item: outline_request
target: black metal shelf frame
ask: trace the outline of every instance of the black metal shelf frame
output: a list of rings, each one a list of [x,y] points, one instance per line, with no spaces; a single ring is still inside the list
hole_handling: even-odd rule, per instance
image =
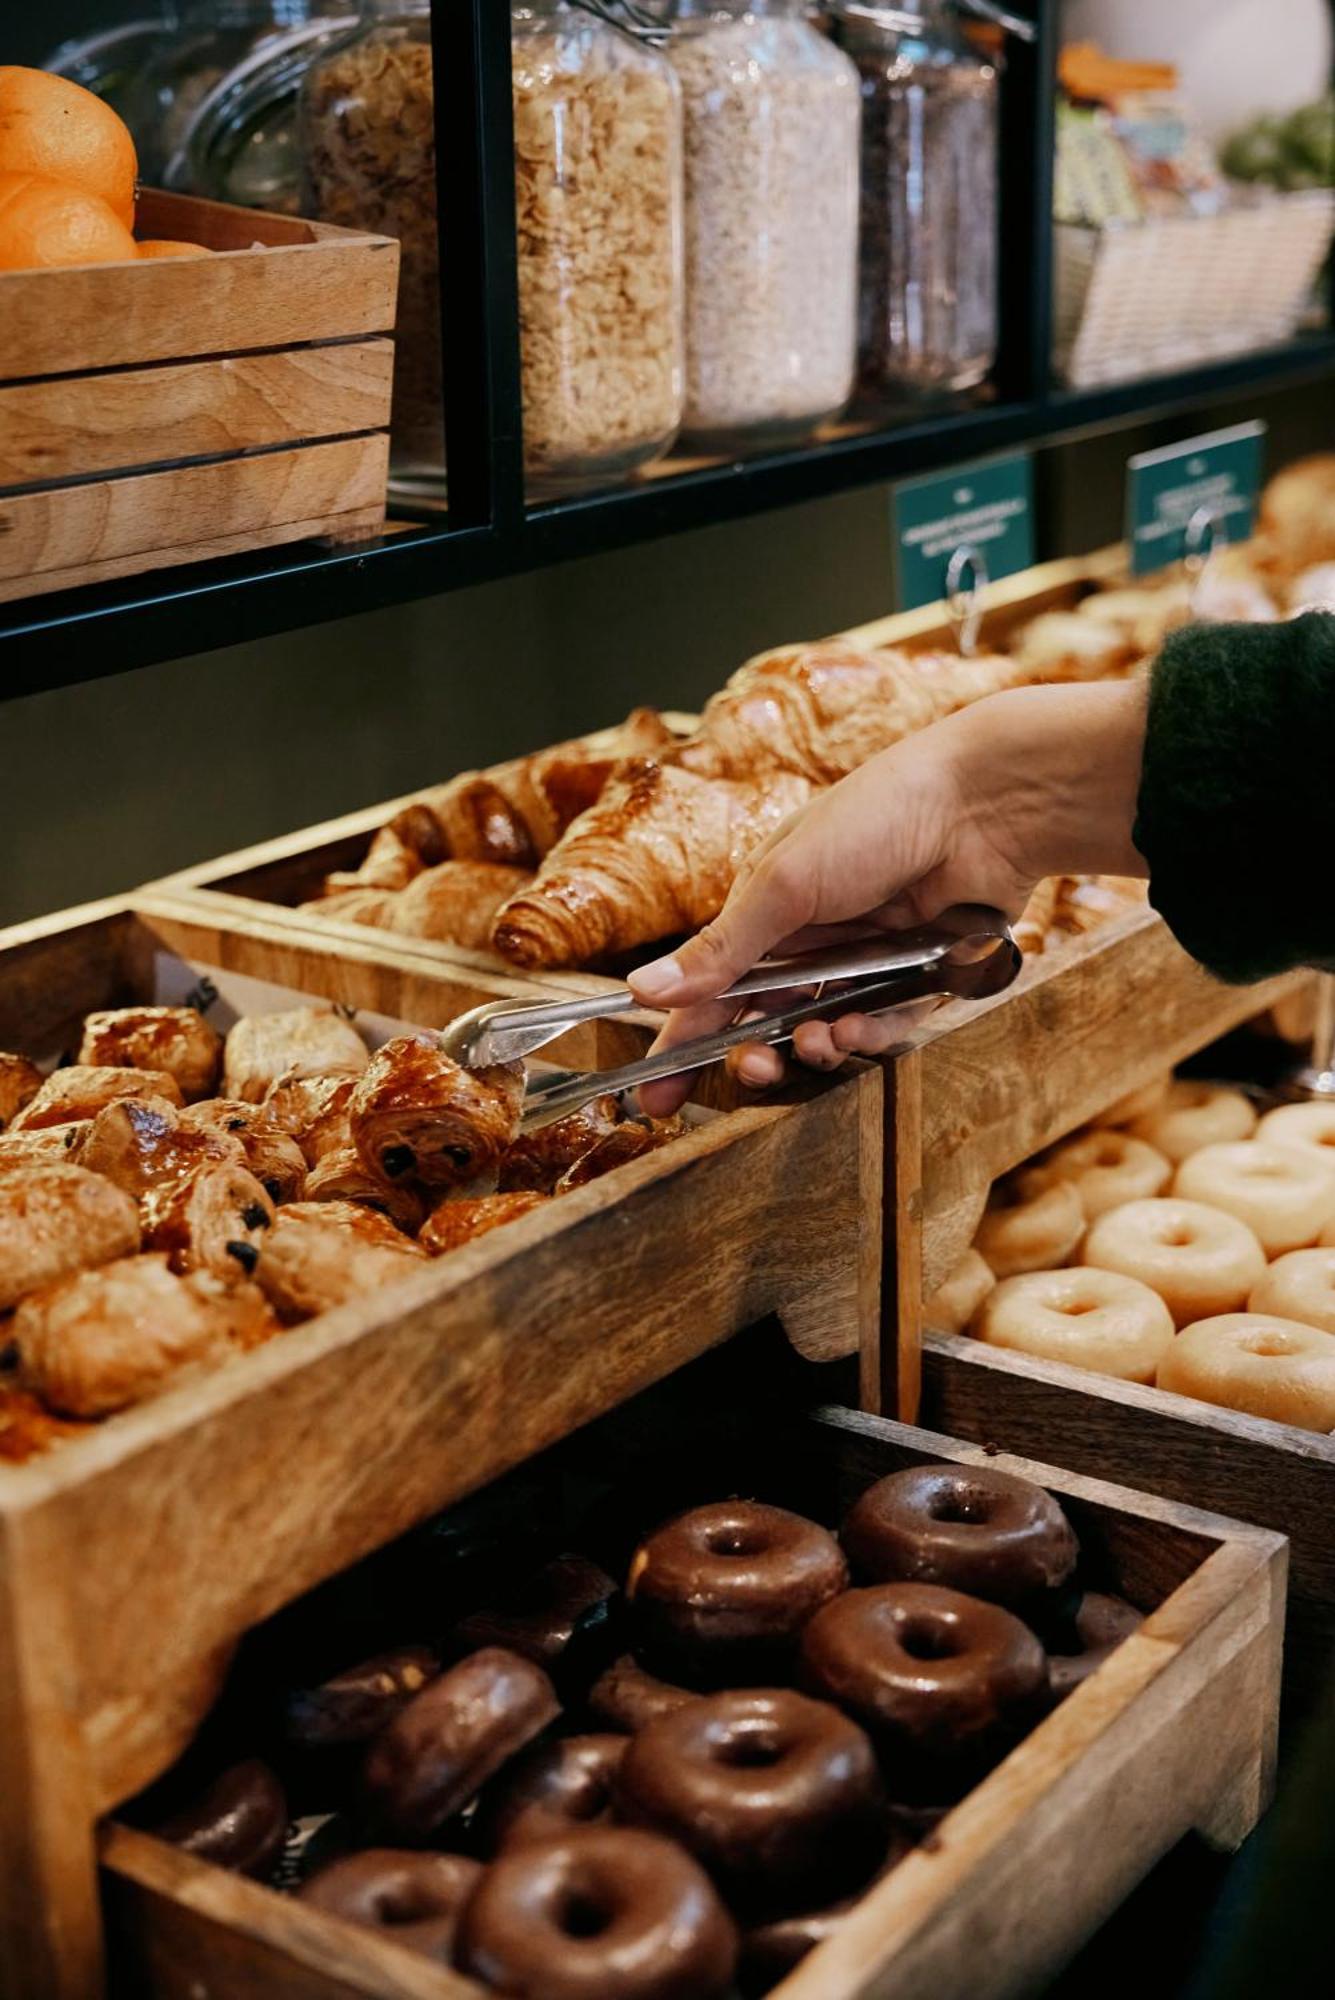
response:
[[[667,469],[622,488],[527,506],[524,493],[509,21],[507,0],[432,0],[449,488],[449,513],[368,544],[331,548],[307,543],[0,606],[0,699],[12,698],[284,631],[958,462],[992,450],[1058,440],[1266,390],[1335,376],[1335,326],[1266,352],[1100,389],[1065,391],[1052,387],[1053,238],[1051,214],[1060,0],[1030,0],[1038,34],[1032,47],[1011,44],[1002,99],[1002,341],[990,400],[903,414],[885,428],[846,432],[801,448],[734,462]]]

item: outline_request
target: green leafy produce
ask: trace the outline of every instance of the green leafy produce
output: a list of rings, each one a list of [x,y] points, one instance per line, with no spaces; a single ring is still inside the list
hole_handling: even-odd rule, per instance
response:
[[[1330,93],[1283,119],[1264,115],[1229,139],[1221,151],[1221,164],[1228,175],[1237,180],[1265,184],[1284,190],[1335,186],[1335,93]]]

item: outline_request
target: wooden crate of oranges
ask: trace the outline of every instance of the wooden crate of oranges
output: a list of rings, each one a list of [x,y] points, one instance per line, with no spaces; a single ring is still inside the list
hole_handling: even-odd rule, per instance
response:
[[[0,66],[0,601],[313,536],[371,534],[383,520],[398,254],[391,240],[150,191],[137,195],[134,145],[116,113],[80,87],[40,71]]]

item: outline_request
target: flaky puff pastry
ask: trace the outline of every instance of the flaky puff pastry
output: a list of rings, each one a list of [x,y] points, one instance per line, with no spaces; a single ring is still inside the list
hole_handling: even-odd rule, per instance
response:
[[[629,1161],[655,1150],[681,1135],[687,1128],[679,1119],[654,1122],[628,1120],[601,1138],[570,1166],[557,1183],[554,1192],[561,1195],[588,1184]]]
[[[63,1161],[70,1164],[78,1163],[83,1145],[91,1128],[89,1120],[75,1123],[40,1127],[36,1130],[0,1132],[0,1169],[40,1162]]]
[[[368,1168],[350,1140],[324,1153],[305,1176],[301,1197],[306,1203],[330,1200],[365,1204],[389,1218],[401,1231],[414,1236],[427,1214],[427,1203],[419,1188],[411,1181],[395,1183],[375,1169]]]
[[[550,1195],[531,1190],[496,1194],[470,1199],[447,1200],[435,1209],[422,1227],[418,1241],[432,1257],[445,1254],[548,1203]]]
[[[1280,576],[1291,576],[1311,567],[1335,559],[1335,453],[1313,454],[1286,467],[1269,481],[1262,496],[1257,534],[1259,565]]]
[[[0,1051],[0,1133],[4,1132],[14,1118],[38,1093],[44,1081],[41,1071],[26,1056]]]
[[[165,1252],[174,1271],[206,1270],[224,1282],[235,1282],[255,1271],[276,1212],[269,1195],[242,1161],[206,1158],[148,1188],[139,1202],[144,1249]]]
[[[237,1100],[215,1099],[190,1107],[180,1115],[183,1130],[217,1134],[238,1144],[248,1167],[276,1204],[297,1198],[305,1179],[307,1164],[298,1142],[269,1116],[266,1108]]]
[[[348,1137],[347,1110],[357,1079],[353,1077],[281,1078],[267,1094],[262,1107],[267,1118],[296,1141],[308,1166],[314,1166],[325,1153],[342,1145]]]
[[[994,654],[909,653],[893,649],[859,648],[845,641],[785,647],[747,662],[705,706],[698,731],[681,753],[684,764],[711,775],[754,779],[770,768],[793,773],[820,787],[837,781],[880,751],[972,701],[1020,682],[1025,676],[1018,662]]]
[[[190,1102],[209,1096],[217,1083],[223,1039],[195,1010],[187,1007],[143,1006],[97,1012],[87,1015],[77,1062],[91,1066],[122,1067],[169,1074],[175,1079],[183,1099]]]
[[[75,1065],[57,1071],[43,1081],[41,1089],[12,1121],[10,1132],[38,1130],[47,1127],[92,1119],[107,1105],[124,1098],[150,1095],[164,1099],[179,1108],[183,1101],[176,1079],[166,1072],[114,1067]]]
[[[532,878],[526,870],[484,862],[449,860],[421,873],[395,900],[387,928],[403,935],[451,943],[470,949],[486,949],[490,943],[492,927],[498,910]]]
[[[240,1018],[228,1032],[225,1046],[223,1096],[259,1103],[280,1078],[289,1080],[317,1076],[355,1076],[366,1066],[369,1051],[354,1027],[332,1009],[313,1006]]]
[[[329,920],[381,928],[387,927],[397,902],[398,892],[360,887],[337,889],[320,898],[297,905],[298,913],[318,916]]]
[[[348,1122],[351,1139],[366,1168],[392,1181],[417,1179],[429,1188],[463,1188],[494,1172],[519,1128],[525,1083],[521,1064],[499,1065],[472,1070],[459,1066],[431,1038],[404,1036],[393,1039],[376,1052],[349,1099]]]
[[[124,1256],[140,1248],[139,1212],[132,1198],[106,1180],[79,1167],[62,1163],[36,1163],[0,1170],[0,1311],[14,1305],[28,1294],[59,1279]]]
[[[99,1173],[137,1200],[161,1182],[179,1179],[208,1161],[229,1160],[244,1165],[244,1153],[238,1139],[230,1135],[185,1129],[181,1112],[165,1099],[145,1096],[123,1100],[105,1107],[87,1127],[78,1162],[90,1171]]]
[[[774,770],[759,782],[709,778],[675,764],[639,759],[628,763],[610,780],[598,804],[581,816],[547,857],[534,880],[503,907],[494,926],[493,942],[504,957],[526,968],[577,966],[627,952],[640,945],[698,929],[719,913],[740,867],[773,831],[812,796],[806,778]]]
[[[507,1150],[500,1165],[499,1190],[502,1194],[532,1190],[550,1194],[563,1174],[593,1146],[620,1125],[622,1115],[617,1097],[605,1093],[572,1113],[535,1130],[518,1135]]]
[[[35,1391],[50,1408],[68,1417],[101,1417],[162,1392],[186,1369],[216,1364],[233,1353],[258,1345],[280,1330],[267,1301],[253,1284],[225,1285],[203,1271],[181,1277],[170,1270],[165,1254],[128,1257],[60,1281],[28,1298],[13,1317],[12,1333],[19,1351],[23,1385]]]
[[[257,1282],[281,1318],[290,1325],[401,1280],[424,1263],[427,1253],[378,1212],[349,1202],[295,1203],[280,1210],[258,1270]]]

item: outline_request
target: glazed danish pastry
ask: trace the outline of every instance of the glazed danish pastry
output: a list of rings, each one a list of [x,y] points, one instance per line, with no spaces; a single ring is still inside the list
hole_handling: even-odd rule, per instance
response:
[[[179,1273],[204,1269],[226,1283],[254,1273],[275,1214],[273,1202],[243,1161],[207,1158],[151,1185],[141,1198],[139,1209],[144,1248],[167,1253],[171,1268]]]
[[[368,1063],[368,1049],[353,1025],[330,1008],[314,1006],[240,1018],[229,1031],[225,1044],[223,1095],[258,1103],[279,1079],[358,1075]]]
[[[185,1102],[207,1097],[216,1086],[223,1044],[221,1037],[196,1010],[188,1007],[143,1006],[97,1012],[87,1015],[77,1061],[82,1065],[132,1068],[167,1073],[175,1079]]]
[[[314,1166],[323,1155],[344,1143],[348,1137],[347,1110],[357,1080],[349,1075],[280,1079],[266,1094],[262,1107],[267,1120],[295,1140],[308,1166]]]
[[[184,1367],[216,1363],[229,1353],[262,1343],[280,1329],[258,1288],[244,1283],[228,1286],[202,1271],[179,1277],[170,1270],[165,1254],[131,1256],[67,1277],[24,1300],[12,1322],[24,1382],[55,1411],[72,1417],[97,1418],[163,1391]]]
[[[181,1115],[182,1130],[203,1133],[211,1132],[239,1143],[247,1165],[275,1203],[298,1198],[307,1172],[306,1160],[296,1140],[272,1121],[265,1107],[219,1098],[189,1108]]]
[[[133,1200],[110,1182],[77,1166],[52,1162],[0,1169],[0,1312],[63,1277],[127,1256],[140,1247],[139,1213]]]
[[[325,1152],[305,1176],[301,1199],[305,1202],[335,1201],[359,1203],[380,1211],[409,1236],[417,1233],[427,1215],[427,1205],[419,1189],[410,1182],[395,1182],[367,1166],[350,1140]]]
[[[426,1254],[379,1212],[350,1202],[293,1203],[281,1209],[266,1239],[257,1274],[258,1284],[286,1324],[295,1323],[396,1282],[419,1267]]]
[[[538,1190],[504,1192],[476,1198],[446,1200],[433,1211],[422,1228],[418,1239],[424,1249],[434,1256],[445,1254],[544,1205],[551,1197]]]
[[[105,1106],[123,1098],[162,1097],[179,1109],[183,1100],[175,1078],[166,1072],[99,1066],[74,1065],[57,1071],[45,1079],[39,1091],[10,1123],[9,1132],[27,1131],[93,1119]]]
[[[91,1120],[40,1127],[32,1131],[0,1131],[0,1170],[38,1163],[77,1163],[91,1127]]]
[[[617,1098],[605,1093],[573,1113],[532,1131],[518,1134],[505,1153],[500,1169],[499,1192],[506,1193],[532,1190],[551,1193],[562,1176],[600,1140],[619,1126],[621,1114]]]
[[[0,1051],[0,1133],[4,1132],[14,1118],[38,1093],[44,1081],[41,1071],[26,1056]]]
[[[648,1121],[630,1118],[599,1138],[575,1160],[557,1182],[554,1191],[557,1195],[568,1193],[597,1179],[616,1168],[662,1146],[683,1133],[687,1129],[680,1120]]]
[[[181,1114],[168,1100],[145,1096],[125,1099],[107,1106],[86,1126],[78,1161],[90,1171],[103,1175],[137,1200],[166,1180],[177,1180],[210,1160],[228,1160],[244,1165],[245,1153],[238,1137],[221,1132],[184,1129]]]
[[[525,1085],[522,1064],[498,1065],[468,1071],[448,1057],[434,1039],[401,1035],[377,1050],[348,1101],[348,1123],[351,1140],[367,1169],[395,1182],[414,1176],[431,1188],[462,1188],[497,1170],[502,1156],[518,1131]]]

